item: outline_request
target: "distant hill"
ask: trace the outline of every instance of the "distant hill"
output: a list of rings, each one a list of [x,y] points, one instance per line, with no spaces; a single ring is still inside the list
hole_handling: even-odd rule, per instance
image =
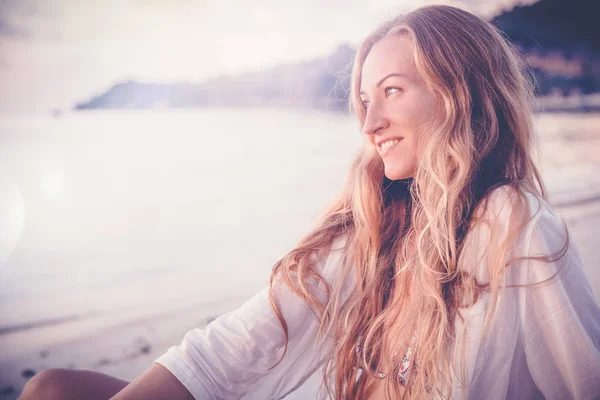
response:
[[[162,108],[201,107],[263,107],[270,106],[316,108],[335,111],[347,109],[347,93],[349,89],[351,68],[355,50],[348,45],[344,44],[338,47],[333,54],[325,58],[294,64],[283,65],[264,70],[235,77],[225,76],[210,79],[202,83],[185,83],[163,84],[141,83],[130,81],[117,84],[105,93],[75,107],[78,110],[102,108]]]
[[[153,84],[130,81],[117,84],[101,95],[75,105],[76,110],[116,108],[250,107],[295,107],[342,111],[347,109],[350,75],[355,49],[343,43],[330,56],[300,63],[283,65],[261,71],[233,77],[223,76],[196,83]],[[600,3],[595,0],[542,0],[532,5],[517,7],[494,18],[491,22],[502,29],[511,40],[521,48],[532,67],[537,79],[537,94],[541,96],[554,95],[586,94],[600,92],[600,31],[596,20]],[[560,104],[553,100],[554,109],[560,109]]]

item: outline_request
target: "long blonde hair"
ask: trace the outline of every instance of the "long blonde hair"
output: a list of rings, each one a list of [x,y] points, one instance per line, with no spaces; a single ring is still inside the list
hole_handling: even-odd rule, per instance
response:
[[[415,66],[439,103],[439,113],[427,129],[418,151],[418,164],[414,178],[393,182],[385,177],[381,158],[367,141],[352,164],[344,188],[312,232],[274,266],[271,277],[271,301],[287,336],[287,325],[273,297],[273,282],[279,275],[321,318],[320,334],[334,336],[335,349],[324,368],[324,379],[329,395],[337,399],[366,397],[365,377],[377,371],[397,371],[402,360],[392,355],[405,354],[410,344],[419,373],[411,374],[403,395],[421,398],[447,394],[452,385],[452,368],[447,349],[451,347],[455,317],[467,298],[475,302],[482,289],[491,293],[490,310],[486,318],[486,327],[496,304],[511,242],[506,241],[490,248],[489,281],[484,286],[456,268],[467,231],[476,223],[476,208],[485,207],[486,196],[498,187],[510,187],[516,209],[524,210],[512,228],[517,231],[526,225],[526,191],[546,200],[546,190],[532,157],[535,141],[532,123],[533,88],[519,55],[492,25],[463,10],[448,6],[426,6],[387,21],[367,37],[356,53],[351,80],[350,107],[363,126],[367,113],[359,97],[362,66],[373,45],[386,36],[406,36],[413,42]],[[310,254],[324,254],[339,236],[346,236],[343,268],[356,277],[356,287],[349,299],[340,307],[340,289],[327,286]],[[327,300],[322,302],[307,288],[310,281],[323,282],[329,289]],[[387,396],[401,397],[399,385],[392,380],[385,380]]]

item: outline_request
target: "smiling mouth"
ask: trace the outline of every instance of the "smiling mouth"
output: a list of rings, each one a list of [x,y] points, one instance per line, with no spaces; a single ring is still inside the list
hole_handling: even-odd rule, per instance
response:
[[[392,139],[394,140],[390,140],[386,141],[379,146],[381,156],[383,156],[386,154],[399,143],[403,139]]]

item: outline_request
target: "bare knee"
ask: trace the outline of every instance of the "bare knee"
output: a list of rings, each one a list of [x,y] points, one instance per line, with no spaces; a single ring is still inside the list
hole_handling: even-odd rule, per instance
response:
[[[28,400],[32,399],[41,400],[54,400],[59,399],[64,400],[87,399],[85,400],[102,399],[108,399],[117,393],[129,383],[127,382],[107,375],[92,371],[83,370],[58,369],[47,369],[42,371],[30,379],[26,385],[19,400]]]
[[[61,385],[61,378],[65,377],[69,370],[65,369],[46,369],[33,376],[26,384],[19,399],[20,400],[28,400],[33,399],[48,400],[60,398],[60,393],[58,393]]]

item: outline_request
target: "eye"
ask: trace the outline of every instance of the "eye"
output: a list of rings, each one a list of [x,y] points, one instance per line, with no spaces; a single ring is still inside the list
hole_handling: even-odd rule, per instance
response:
[[[398,92],[402,90],[401,89],[397,87],[393,87],[389,86],[390,87],[386,87],[385,90],[386,95],[389,96]]]
[[[402,89],[398,87],[389,86],[384,89],[386,96],[387,97],[388,97],[396,93],[401,91]],[[368,109],[370,102],[371,101],[361,99],[361,102],[365,110]]]

